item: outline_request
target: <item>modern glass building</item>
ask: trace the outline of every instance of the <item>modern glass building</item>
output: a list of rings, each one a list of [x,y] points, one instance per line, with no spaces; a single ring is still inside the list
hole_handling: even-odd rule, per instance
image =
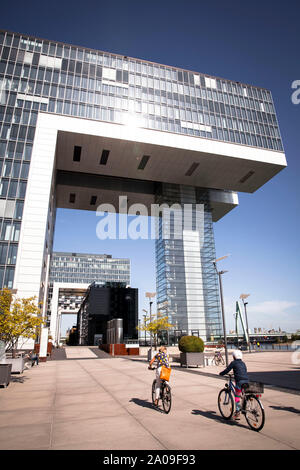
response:
[[[136,327],[138,326],[138,289],[131,288],[124,283],[120,283],[112,282],[103,284],[94,281],[89,287],[85,295],[77,315],[77,345],[97,345],[95,338],[101,335],[103,343],[109,342],[107,336],[107,321],[114,319],[122,319],[122,333],[124,344],[129,340],[137,340],[138,334]]]
[[[130,260],[126,259],[114,258],[110,255],[57,252],[53,252],[52,256],[49,281],[51,282],[80,283],[90,284],[95,281],[100,282],[122,282],[129,286],[130,282]]]
[[[53,252],[50,268],[47,298],[47,323],[50,327],[51,334],[56,343],[59,343],[61,315],[77,314],[91,284],[97,282],[97,285],[104,285],[108,283],[122,283],[125,287],[130,284],[130,260],[126,259],[114,258],[110,255],[103,254],[91,254],[60,252]]]
[[[1,173],[0,198],[0,286],[15,287],[22,296],[36,295],[46,303],[56,207],[95,210],[100,202],[116,203],[117,196],[127,194],[131,203],[155,204],[171,201],[183,205],[192,203],[194,214],[198,203],[203,206],[203,223],[200,228],[182,231],[180,241],[160,237],[156,244],[158,302],[163,305],[177,328],[197,332],[205,339],[221,332],[220,310],[217,278],[210,261],[215,255],[213,224],[238,205],[237,191],[253,193],[287,165],[271,93],[266,89],[175,67],[5,31],[0,31],[0,155]]]
[[[10,33],[2,31],[0,35],[1,50],[1,99],[3,124],[1,138],[8,141],[21,141],[16,145],[7,145],[7,153],[1,154],[19,157],[25,162],[29,160],[34,137],[38,111],[42,111],[124,124],[128,122],[128,115],[134,116],[134,120],[142,127],[196,136],[280,151],[283,149],[271,93],[265,89],[189,71],[107,53]],[[26,164],[21,172],[14,171],[12,176],[27,179]],[[11,189],[9,193],[15,196],[18,192]],[[24,190],[19,189],[18,195],[25,195]]]

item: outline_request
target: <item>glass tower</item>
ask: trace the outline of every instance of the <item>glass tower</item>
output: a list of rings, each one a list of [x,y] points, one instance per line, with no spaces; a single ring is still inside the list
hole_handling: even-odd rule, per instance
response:
[[[167,315],[169,321],[180,334],[185,333],[198,335],[205,340],[220,336],[222,332],[217,276],[212,261],[216,259],[212,217],[208,191],[188,186],[169,184],[162,184],[157,193],[157,203],[166,204],[175,210],[168,211],[170,216],[157,218],[159,236],[156,241],[157,297],[159,309]],[[184,207],[189,209],[184,211]]]

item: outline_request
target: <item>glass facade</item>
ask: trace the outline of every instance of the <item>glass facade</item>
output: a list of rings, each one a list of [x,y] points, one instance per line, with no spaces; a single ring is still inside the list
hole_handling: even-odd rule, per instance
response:
[[[85,254],[61,252],[53,252],[50,269],[49,280],[48,294],[47,298],[48,302],[48,310],[47,315],[49,323],[51,318],[51,309],[53,294],[53,288],[54,282],[63,283],[64,287],[60,290],[58,300],[58,307],[64,311],[70,313],[72,312],[77,313],[83,300],[85,293],[71,287],[71,284],[86,284],[90,285],[96,281],[98,285],[104,285],[109,282],[112,283],[122,283],[125,287],[130,284],[130,259],[124,259],[114,258],[110,255]]]
[[[130,283],[130,259],[124,259],[112,258],[111,255],[83,254],[71,253],[53,252],[50,270],[50,282],[77,283],[81,283],[90,284],[95,281],[110,282],[123,282],[129,285]]]
[[[283,150],[276,116],[271,94],[268,90],[173,67],[166,66],[127,57],[9,33],[0,32],[1,61],[0,68],[2,117],[4,121],[0,138],[9,141],[19,140],[29,145],[27,152],[30,153],[30,144],[34,137],[34,129],[38,110],[92,119],[121,123],[128,123],[128,119],[132,118],[137,126],[213,139],[281,151]],[[15,150],[19,155],[24,153],[24,145],[20,145]]]
[[[123,341],[137,339],[138,333],[136,328],[138,324],[138,289],[127,287],[121,283],[106,283],[104,286],[95,281],[88,289],[84,298],[77,316],[77,344],[82,345],[95,345],[95,336],[102,335],[104,345],[109,339],[107,336],[108,321],[114,319],[123,319],[122,333]]]
[[[222,329],[221,312],[218,289],[218,278],[211,260],[216,259],[212,217],[208,191],[188,186],[169,184],[162,184],[157,193],[157,203],[162,204],[167,203],[169,207],[191,205],[190,212],[185,214],[180,210],[172,210],[172,217],[163,217],[157,218],[157,228],[159,232],[159,237],[156,241],[156,266],[157,296],[158,308],[168,316],[169,322],[173,325],[174,329],[186,334],[192,334],[202,337],[205,341],[222,335]],[[165,231],[171,235],[167,239],[164,235]],[[189,231],[183,228],[190,227]]]

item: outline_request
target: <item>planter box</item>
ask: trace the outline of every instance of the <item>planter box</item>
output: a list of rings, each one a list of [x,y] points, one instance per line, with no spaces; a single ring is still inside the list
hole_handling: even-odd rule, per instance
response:
[[[2,385],[4,387],[8,386],[10,382],[11,377],[11,373],[12,365],[10,364],[0,364],[0,385]]]
[[[186,367],[193,366],[204,366],[204,353],[202,352],[181,352],[180,355],[180,364],[181,366],[185,365]]]
[[[19,373],[19,374],[23,373],[25,366],[25,359],[22,355],[22,357],[14,358],[6,358],[2,360],[2,364],[10,364],[11,366],[11,373]]]
[[[117,356],[124,355],[139,355],[139,348],[137,347],[128,346],[125,344],[101,344],[100,346],[99,344],[99,349],[103,350],[111,355]]]

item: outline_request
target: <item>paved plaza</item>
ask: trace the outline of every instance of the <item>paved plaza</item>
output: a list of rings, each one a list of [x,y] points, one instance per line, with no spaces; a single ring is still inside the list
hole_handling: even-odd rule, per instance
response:
[[[109,357],[92,348],[69,347],[55,360],[51,360],[24,371],[23,375],[13,375],[12,381],[6,389],[0,389],[0,449],[69,450],[91,449],[100,450],[181,450],[246,449],[287,450],[300,449],[300,366],[292,363],[292,352],[263,352],[243,355],[251,378],[260,379],[271,386],[266,386],[263,400],[266,416],[266,424],[260,433],[250,430],[243,416],[239,423],[227,422],[222,419],[217,408],[217,396],[225,381],[216,374],[224,368],[214,366],[185,369],[174,363],[171,379],[173,401],[171,412],[167,415],[153,408],[151,401],[151,384],[155,373],[148,370],[145,358],[137,357]]]

